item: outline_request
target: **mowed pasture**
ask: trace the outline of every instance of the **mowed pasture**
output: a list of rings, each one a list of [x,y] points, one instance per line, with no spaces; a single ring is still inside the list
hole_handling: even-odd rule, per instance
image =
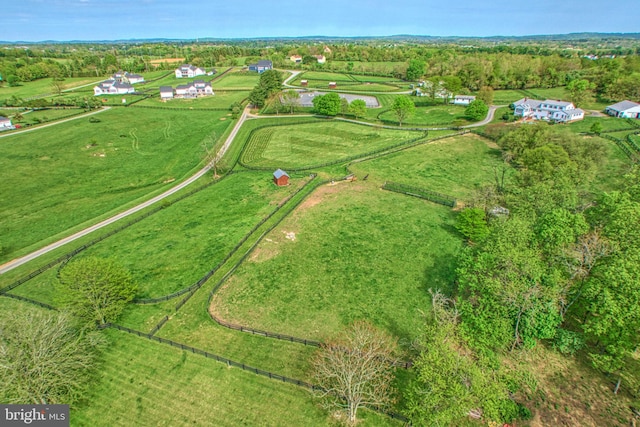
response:
[[[187,287],[196,282],[223,259],[251,228],[275,209],[277,204],[291,194],[303,180],[292,180],[290,186],[278,187],[272,183],[271,172],[246,172],[233,174],[191,196],[163,209],[152,216],[103,241],[76,257],[92,256],[115,259],[132,273],[134,280],[139,285],[138,298],[151,298],[163,296]]]
[[[136,104],[136,106],[150,106],[166,108],[185,109],[197,108],[230,109],[232,104],[236,103],[240,103],[249,96],[250,91],[214,91],[214,96],[205,96],[197,98],[187,99],[176,98],[166,101],[161,100],[159,94],[150,97]]]
[[[46,79],[39,79],[34,81],[21,83],[16,86],[10,86],[6,84],[0,87],[0,100],[14,96],[21,98],[27,98],[39,95],[50,94],[56,93],[52,85],[52,79],[48,78]],[[63,90],[70,89],[80,86],[89,85],[105,80],[107,77],[97,76],[89,77],[66,78],[62,83]]]
[[[203,152],[201,143],[213,136],[218,137],[224,133],[230,122],[219,120],[226,112],[175,111],[119,108],[104,112],[92,117],[97,123],[83,118],[32,132],[18,133],[0,139],[0,167],[3,171],[4,189],[0,195],[0,233],[3,237],[0,261],[10,259],[54,239],[74,227],[87,224],[130,203],[169,186],[185,178],[201,164]]]
[[[246,144],[240,158],[242,163],[250,167],[302,168],[336,161],[398,144],[422,137],[424,133],[416,131],[401,131],[361,125],[340,121],[319,120],[313,123],[297,124],[289,124],[285,126],[270,126],[256,129],[249,134]]]
[[[461,200],[469,199],[478,187],[494,184],[495,172],[506,165],[502,159],[502,153],[495,143],[474,134],[466,134],[438,140],[367,161],[353,164],[349,168],[359,176],[369,175],[368,180],[374,181],[381,185],[386,181],[391,181],[444,193]],[[507,177],[511,175],[511,170]]]
[[[459,126],[468,124],[473,122],[468,120],[465,115],[465,107],[454,105],[445,105],[441,104],[436,106],[424,107],[417,107],[414,114],[403,121],[403,126],[432,126],[436,127],[443,126]],[[391,109],[378,114],[378,119],[388,122],[399,123],[396,114]]]
[[[420,333],[422,322],[421,313],[430,308],[429,288],[447,287],[453,277],[455,255],[462,246],[462,240],[453,227],[454,214],[451,209],[419,199],[381,190],[374,182],[342,182],[333,185],[329,184],[319,188],[285,220],[267,236],[214,297],[211,310],[223,319],[242,325],[313,339],[327,339],[354,321],[366,318],[401,339],[414,339]]]
[[[330,416],[317,405],[309,391],[293,385],[282,383],[235,368],[229,368],[220,362],[118,331],[104,331],[110,343],[102,358],[96,386],[92,387],[84,403],[71,410],[71,424],[75,426],[101,426],[108,427],[133,423],[137,426],[235,426],[243,425],[282,426],[285,418],[287,425],[323,426],[331,423]],[[363,426],[388,426],[399,425],[387,417],[368,411],[362,411]]]
[[[329,82],[335,82],[338,90],[353,91],[386,92],[395,92],[403,90],[407,90],[407,83],[390,77],[370,76],[372,77],[339,73],[309,71],[299,74],[290,84],[297,86],[301,86],[301,80],[307,80],[307,87],[314,88],[327,89]]]
[[[222,89],[243,89],[252,90],[258,83],[260,76],[257,72],[241,71],[234,71],[228,73],[212,82],[212,86],[214,91]]]

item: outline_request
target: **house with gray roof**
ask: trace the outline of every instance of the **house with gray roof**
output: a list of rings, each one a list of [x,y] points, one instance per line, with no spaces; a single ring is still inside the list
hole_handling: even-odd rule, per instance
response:
[[[514,109],[514,115],[535,120],[554,121],[554,122],[565,123],[584,119],[584,110],[575,107],[573,103],[565,101],[553,100],[548,99],[543,101],[527,98],[523,98],[513,103]]]
[[[631,101],[625,100],[612,105],[606,107],[605,112],[610,115],[615,117],[626,118],[640,118],[640,104]]]
[[[144,77],[141,75],[120,70],[113,75],[112,79],[120,83],[125,83],[134,84],[144,82]]]
[[[162,86],[159,88],[160,94],[161,101],[162,100],[174,99],[174,91],[172,87],[170,86]]]
[[[175,70],[175,74],[176,78],[192,78],[201,75],[205,75],[206,73],[205,69],[188,64],[183,64]]]
[[[124,94],[135,93],[135,89],[131,84],[117,81],[113,79],[109,79],[100,83],[94,87],[94,96],[107,95],[120,95]]]
[[[176,87],[175,92],[175,98],[195,98],[203,96],[210,96],[214,95],[214,93],[210,82],[206,82],[202,80],[196,80],[192,82],[184,85],[180,85]]]
[[[0,116],[0,131],[5,130],[14,129],[14,127],[12,124],[10,119],[2,116]]]
[[[248,67],[250,72],[251,71],[255,71],[259,73],[260,74],[264,72],[265,71],[273,69],[273,64],[271,60],[261,60],[254,64],[250,64]]]
[[[455,95],[452,102],[455,105],[460,105],[467,106],[476,99],[476,97],[472,95]]]

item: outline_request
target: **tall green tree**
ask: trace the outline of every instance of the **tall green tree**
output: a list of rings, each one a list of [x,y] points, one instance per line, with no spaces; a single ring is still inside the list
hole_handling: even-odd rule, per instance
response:
[[[340,113],[342,104],[340,96],[336,92],[332,92],[324,95],[315,96],[312,101],[314,106],[314,110],[319,114],[329,116],[335,116]]]
[[[404,121],[415,113],[415,105],[410,97],[404,96],[400,96],[395,98],[393,103],[391,109],[395,114],[398,120],[400,127]]]
[[[101,324],[115,321],[129,302],[133,299],[137,290],[137,286],[133,281],[131,273],[112,260],[93,257],[88,257],[70,261],[59,273],[59,284],[62,291],[61,301],[68,310],[83,321]]]
[[[582,106],[586,102],[590,101],[593,97],[593,89],[595,89],[595,85],[588,80],[584,79],[575,79],[567,84],[566,89],[569,95],[569,99],[577,106]]]
[[[356,118],[360,118],[365,116],[366,114],[366,104],[364,100],[358,99],[356,99],[351,102],[349,106],[349,110]]]
[[[406,73],[406,80],[411,81],[416,81],[420,79],[425,74],[426,68],[426,64],[424,61],[417,59],[413,59],[409,61]]]
[[[470,103],[465,110],[465,115],[472,120],[477,121],[484,119],[487,115],[488,111],[488,107],[482,100],[476,99]]]

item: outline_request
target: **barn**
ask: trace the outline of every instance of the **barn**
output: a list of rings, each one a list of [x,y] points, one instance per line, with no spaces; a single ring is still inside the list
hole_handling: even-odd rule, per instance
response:
[[[277,169],[273,174],[273,179],[274,183],[278,186],[284,186],[288,185],[289,177],[289,175],[284,171],[280,169]]]

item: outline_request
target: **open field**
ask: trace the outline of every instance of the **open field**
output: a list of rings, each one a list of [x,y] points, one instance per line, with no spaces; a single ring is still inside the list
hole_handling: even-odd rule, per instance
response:
[[[452,279],[454,257],[461,245],[461,239],[452,227],[453,215],[450,209],[421,200],[380,190],[374,183],[341,183],[320,187],[289,217],[262,241],[250,257],[223,287],[213,300],[212,310],[226,320],[243,325],[314,339],[326,339],[357,319],[368,319],[399,338],[414,339],[422,323],[420,312],[430,308],[428,288],[445,288]]]
[[[318,122],[296,126],[278,126],[263,128],[253,132],[242,154],[241,159],[243,163],[253,167],[296,168],[310,166],[338,160],[389,146],[420,137],[422,132],[397,131],[337,121],[318,120]]]
[[[149,218],[115,235],[82,253],[77,257],[92,256],[117,259],[119,263],[132,272],[134,280],[140,287],[136,298],[150,298],[163,296],[190,286],[218,264],[245,234],[264,217],[275,209],[277,203],[292,193],[302,181],[295,181],[288,187],[278,187],[273,184],[270,172],[249,172],[234,174],[184,200],[167,207]]]
[[[174,99],[166,101],[162,101],[158,95],[146,99],[135,105],[138,106],[153,106],[167,108],[182,108],[186,109],[193,108],[229,108],[233,103],[240,102],[247,98],[250,92],[248,91],[215,91],[215,95],[191,99]]]
[[[44,79],[41,79],[30,82],[21,83],[19,86],[13,86],[11,87],[6,84],[0,87],[0,102],[5,99],[15,95],[20,98],[28,98],[34,96],[46,94],[50,94],[55,92],[51,85],[53,79],[48,78]],[[96,76],[92,77],[88,77],[68,78],[63,81],[63,89],[68,89],[79,86],[99,82],[105,79],[105,76]]]
[[[403,122],[403,126],[409,126],[413,125],[420,126],[462,126],[473,122],[466,119],[465,112],[465,107],[454,105],[444,105],[440,104],[439,106],[421,107],[416,108],[415,114],[409,117]],[[378,115],[378,118],[387,122],[399,123],[396,115],[391,109]]]
[[[385,181],[391,181],[432,190],[464,200],[470,198],[477,187],[494,183],[494,169],[504,165],[499,148],[491,141],[473,134],[469,134],[461,136],[456,136],[421,145],[402,151],[368,161],[352,164],[349,168],[359,176],[369,175],[369,179],[381,185]]]
[[[0,167],[3,171],[5,189],[0,197],[3,208],[0,214],[0,233],[3,237],[1,260],[8,260],[25,252],[28,247],[77,225],[95,218],[165,187],[173,181],[183,179],[201,163],[203,149],[200,144],[208,137],[222,135],[231,121],[219,121],[225,112],[189,112],[119,108],[97,115],[99,122],[82,119],[58,125],[44,130],[12,135],[0,140]]]
[[[87,403],[71,411],[71,424],[79,426],[112,426],[133,423],[139,426],[169,425],[174,426],[232,426],[245,425],[282,426],[284,413],[289,425],[322,426],[330,423],[329,416],[317,406],[309,392],[294,385],[280,383],[234,368],[228,368],[219,362],[117,331],[105,331],[110,343],[104,354],[98,383],[87,398]],[[363,410],[364,426],[397,425],[386,417]]]
[[[13,124],[32,125],[47,121],[59,120],[60,119],[78,114],[84,111],[83,109],[75,108],[66,108],[64,109],[55,109],[37,110],[25,112],[21,112],[23,118],[20,120],[11,119]],[[10,114],[14,114],[19,110],[12,110]]]
[[[214,92],[217,90],[228,89],[253,89],[259,81],[259,74],[254,72],[242,71],[240,72],[231,72],[214,81],[212,85]]]

